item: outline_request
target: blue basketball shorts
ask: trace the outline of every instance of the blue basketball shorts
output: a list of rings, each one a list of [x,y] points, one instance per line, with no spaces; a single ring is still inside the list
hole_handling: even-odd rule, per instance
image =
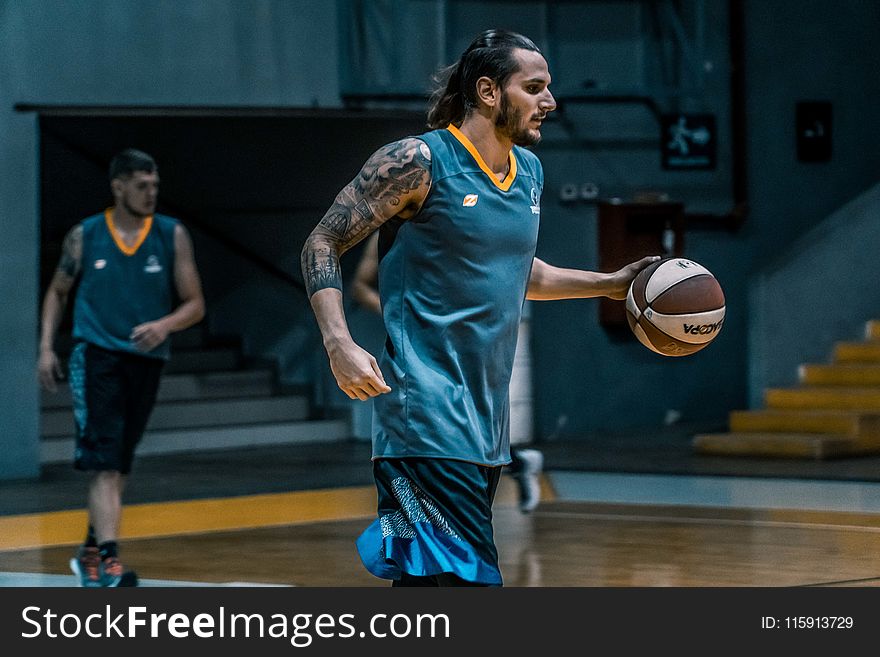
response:
[[[417,577],[441,576],[450,573],[468,582],[495,585],[502,584],[492,525],[492,505],[503,467],[490,467],[453,459],[422,458],[384,459],[373,460],[373,468],[378,497],[378,518],[357,539],[358,552],[366,569],[378,578],[399,580],[406,575]]]

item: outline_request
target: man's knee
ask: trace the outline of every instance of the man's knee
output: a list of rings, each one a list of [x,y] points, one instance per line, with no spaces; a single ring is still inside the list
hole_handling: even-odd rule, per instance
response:
[[[93,486],[119,488],[121,485],[123,480],[123,476],[121,472],[117,470],[102,470],[93,472],[91,481]]]

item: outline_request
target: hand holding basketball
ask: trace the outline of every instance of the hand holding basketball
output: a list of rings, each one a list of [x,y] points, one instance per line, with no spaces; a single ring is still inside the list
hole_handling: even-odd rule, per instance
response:
[[[633,280],[638,273],[651,264],[661,259],[660,256],[646,256],[639,260],[622,267],[617,273],[621,280],[620,290],[611,292],[607,296],[612,299],[617,300],[624,300],[627,294]]]
[[[701,265],[685,258],[665,258],[649,265],[637,274],[630,285],[626,300],[626,316],[631,329],[639,341],[654,352],[666,356],[685,356],[701,350],[715,339],[722,327],[726,309],[723,291],[715,276]]]

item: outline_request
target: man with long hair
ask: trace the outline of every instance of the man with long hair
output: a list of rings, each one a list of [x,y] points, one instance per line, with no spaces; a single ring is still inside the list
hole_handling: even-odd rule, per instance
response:
[[[505,30],[487,30],[476,37],[457,62],[442,73],[428,116],[429,132],[387,144],[374,153],[338,197],[305,242],[302,252],[302,271],[334,376],[340,388],[352,399],[376,398],[372,433],[374,474],[378,495],[378,519],[360,535],[356,544],[365,567],[378,577],[392,580],[394,586],[500,586],[502,581],[492,527],[492,503],[503,467],[510,462],[508,390],[524,298],[539,300],[600,297],[623,300],[636,273],[659,257],[651,255],[611,273],[558,268],[535,258],[544,175],[540,161],[527,147],[540,141],[542,121],[556,108],[547,62],[531,39]],[[379,292],[387,338],[379,361],[352,340],[343,310],[340,256],[375,230],[379,229]]]

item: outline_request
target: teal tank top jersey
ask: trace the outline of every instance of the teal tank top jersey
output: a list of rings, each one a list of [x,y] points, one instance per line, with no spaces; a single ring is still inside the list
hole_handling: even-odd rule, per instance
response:
[[[130,248],[115,239],[111,231],[112,215],[110,210],[83,220],[82,271],[74,306],[73,325],[73,338],[110,350],[128,352],[149,357],[165,359],[170,358],[170,339],[149,352],[139,352],[129,338],[133,328],[142,323],[158,319],[172,312],[175,300],[174,272],[174,233],[178,220],[157,214],[150,218],[140,241]]]
[[[469,140],[453,126],[418,136],[431,150],[431,188],[418,215],[406,220],[392,219],[380,228],[379,287],[387,338],[379,364],[391,392],[376,397],[373,418],[373,458],[435,457],[456,459],[492,466],[509,463],[509,409],[508,392],[520,318],[537,242],[543,174],[539,159],[528,150],[514,146],[506,179],[498,182]]]

